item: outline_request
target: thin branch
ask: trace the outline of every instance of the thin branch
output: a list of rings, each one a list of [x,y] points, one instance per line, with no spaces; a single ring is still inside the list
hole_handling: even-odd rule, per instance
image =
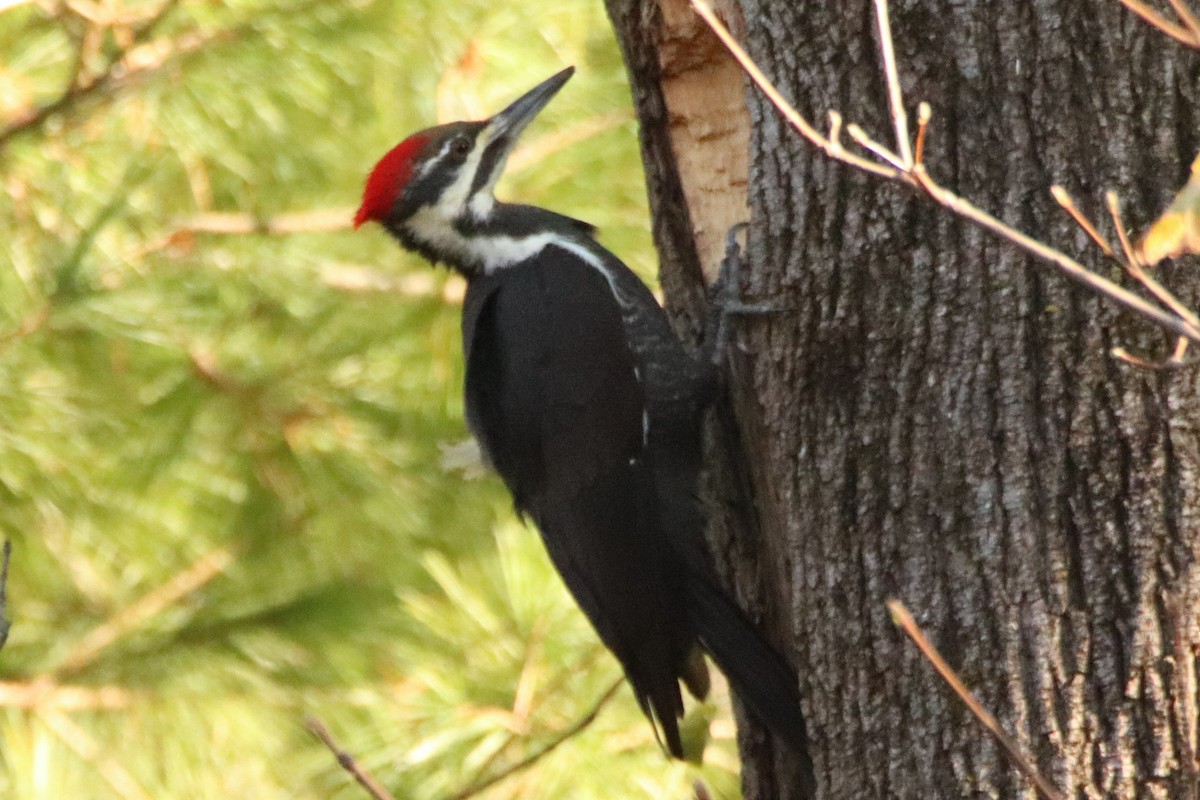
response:
[[[1200,363],[1195,359],[1185,361],[1188,339],[1179,338],[1172,356],[1165,361],[1150,361],[1130,353],[1125,347],[1115,347],[1110,350],[1110,355],[1140,369],[1151,371],[1163,371],[1175,369],[1186,366],[1192,366]]]
[[[552,680],[547,683],[542,694],[542,704],[555,697],[566,687],[570,685],[569,679],[574,676],[589,671],[599,655],[604,652],[603,647],[597,644],[587,651],[580,661],[559,671]],[[508,732],[504,741],[494,748],[487,758],[474,770],[474,774],[466,781],[466,785],[474,785],[488,773],[495,762],[505,755],[508,748],[522,738],[515,730],[513,726],[508,726]]]
[[[320,271],[320,279],[326,286],[350,293],[394,293],[404,297],[437,299],[449,305],[458,305],[462,303],[465,292],[465,281],[453,274],[440,275],[429,270],[396,274],[385,274],[371,267],[362,265],[331,262],[324,265]]]
[[[94,628],[76,644],[52,673],[61,675],[79,672],[110,646],[170,606],[201,588],[221,574],[234,562],[234,550],[227,545],[206,553],[182,571],[122,609],[107,621]]]
[[[1140,282],[1161,302],[1182,319],[1195,327],[1200,327],[1200,318],[1169,291],[1156,280],[1142,269],[1137,253],[1127,235],[1120,212],[1119,198],[1114,191],[1106,193],[1106,202],[1114,223],[1125,257],[1124,265],[1130,275]]]
[[[181,221],[171,238],[186,234],[245,235],[249,234],[280,235],[329,232],[351,228],[354,210],[346,207],[297,212],[287,212],[268,217],[236,212],[214,212],[202,213]]]
[[[68,72],[68,78],[63,85],[66,92],[73,88],[81,88],[84,83],[84,76],[89,56],[95,56],[98,45],[103,43],[104,31],[91,24],[89,20],[83,19],[84,29],[81,33],[71,33],[76,40],[71,66]]]
[[[26,709],[50,709],[62,711],[103,711],[127,708],[135,699],[136,693],[128,688],[116,685],[94,686],[64,685],[56,683],[45,674],[27,682],[0,681],[0,707]]]
[[[905,163],[902,157],[871,137],[857,123],[850,123],[847,127],[847,132],[856,143],[865,149],[873,153],[881,159],[895,167],[899,174],[904,177],[910,169],[910,165]]]
[[[533,753],[496,773],[449,796],[446,800],[466,800],[479,794],[500,782],[532,766],[568,740],[582,732],[594,722],[602,710],[612,699],[624,681],[623,677],[614,682],[599,698],[586,714]]]
[[[1189,340],[1180,337],[1177,341],[1175,350],[1169,361],[1170,365],[1179,365],[1184,363],[1184,359],[1189,348]]]
[[[1106,204],[1114,223],[1119,243],[1121,244],[1126,262],[1131,266],[1137,266],[1138,258],[1125,229],[1120,212],[1119,199],[1115,192],[1109,191],[1106,194]]]
[[[3,544],[2,555],[0,562],[0,650],[5,645],[11,627],[11,623],[7,615],[7,584],[12,546],[10,541],[6,539]]]
[[[1200,32],[1191,27],[1196,22],[1195,15],[1181,3],[1171,0],[1172,5],[1176,12],[1185,23],[1186,27],[1172,22],[1158,12],[1139,0],[1118,0],[1128,9],[1165,34],[1190,47],[1200,48]]]
[[[913,170],[923,188],[933,199],[956,213],[1009,240],[1028,252],[1055,265],[1069,277],[1175,334],[1200,342],[1200,328],[1161,309],[1111,281],[1087,269],[1070,257],[1013,228],[936,184],[920,166]]]
[[[1193,326],[1200,327],[1200,318],[1142,268],[1140,259],[1128,236],[1120,213],[1118,196],[1113,192],[1106,193],[1106,202],[1122,247],[1123,257],[1117,253],[1092,222],[1077,206],[1063,187],[1055,185],[1051,187],[1051,193],[1077,224],[1107,256],[1120,264],[1130,276],[1139,282],[1154,296],[1182,319]],[[1124,348],[1118,346],[1110,351],[1111,355],[1134,366],[1145,369],[1160,369],[1180,366],[1187,349],[1188,339],[1179,336],[1173,356],[1164,364],[1151,362],[1131,354]]]
[[[932,110],[930,105],[926,102],[922,101],[918,107],[918,129],[915,148],[914,160],[914,164],[921,164],[924,160],[924,154],[928,125],[932,115]]]
[[[894,623],[903,629],[918,647],[922,654],[991,734],[1017,768],[1031,781],[1042,795],[1050,800],[1066,800],[1065,796],[1047,782],[1021,753],[1017,745],[1001,727],[995,718],[983,707],[923,633],[905,606],[898,599],[890,599],[886,602]]]
[[[1110,244],[1099,232],[1093,223],[1083,214],[1069,194],[1062,186],[1054,185],[1049,188],[1052,196],[1072,218],[1076,223],[1108,257],[1116,258],[1116,254]]]
[[[897,151],[905,169],[911,169],[914,161],[911,149],[907,118],[902,95],[895,58],[893,37],[891,32],[889,11],[887,0],[875,0],[876,15],[889,99],[889,103],[895,128]]]
[[[1124,255],[1122,265],[1131,276],[1140,283],[1154,296],[1177,315],[1194,326],[1200,326],[1200,318],[1171,292],[1144,270],[1138,252],[1129,238],[1121,215],[1119,199],[1116,192],[1106,192],[1106,200]],[[1115,348],[1111,351],[1112,355],[1136,366],[1144,368],[1164,369],[1182,366],[1188,347],[1188,339],[1179,336],[1172,356],[1163,364],[1153,364],[1130,354],[1122,348]]]
[[[1184,26],[1190,31],[1195,46],[1200,48],[1200,20],[1187,4],[1181,0],[1168,0],[1168,1]]]
[[[1109,192],[1106,196],[1108,207],[1123,250],[1123,257],[1119,255],[1091,221],[1077,206],[1074,201],[1063,187],[1056,185],[1051,187],[1051,194],[1077,224],[1109,258],[1121,265],[1130,276],[1141,283],[1147,290],[1189,324],[1200,327],[1200,319],[1168,290],[1142,269],[1139,258],[1126,233],[1119,209],[1119,202],[1115,193]],[[1152,362],[1130,354],[1123,346],[1110,349],[1110,355],[1141,369],[1159,369],[1180,366],[1187,349],[1188,339],[1179,336],[1174,355],[1165,363]]]
[[[840,136],[843,124],[843,119],[840,113],[831,109],[828,113],[830,124],[828,139],[840,147]]]
[[[162,13],[162,7],[155,9],[147,9],[134,4],[117,4],[110,2],[87,2],[83,0],[66,0],[65,4],[73,14],[89,21],[98,27],[128,29],[140,24],[143,25],[160,17]],[[178,5],[178,0],[170,0],[172,5]]]
[[[331,752],[335,757],[340,767],[349,774],[376,800],[396,800],[393,796],[375,780],[373,776],[357,764],[356,760],[339,746],[323,723],[315,717],[310,717],[307,721],[306,726]]]
[[[936,183],[929,174],[923,162],[913,163],[911,169],[895,169],[849,154],[837,143],[822,136],[778,93],[703,0],[690,0],[693,6],[751,78],[801,134],[829,156],[881,177],[917,186],[933,200],[951,211],[1004,238],[1037,257],[1054,265],[1068,276],[1165,329],[1180,336],[1200,343],[1200,327],[1165,311],[1135,294],[1092,272],[1065,254],[1019,231]],[[858,126],[848,126],[847,130],[865,147],[893,166],[901,165],[904,159],[871,139]],[[836,129],[841,119],[830,114]],[[893,93],[900,93],[897,83],[889,89]]]

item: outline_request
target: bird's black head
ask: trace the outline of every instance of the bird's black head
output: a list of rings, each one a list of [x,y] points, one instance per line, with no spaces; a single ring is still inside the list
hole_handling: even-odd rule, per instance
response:
[[[522,131],[572,75],[575,68],[569,67],[535,87],[487,121],[449,123],[413,134],[388,152],[373,169],[367,181],[361,205],[353,221],[356,228],[369,221],[378,221],[406,247],[428,257],[469,271],[482,268],[479,238],[468,235],[488,221],[495,205],[493,190]]]

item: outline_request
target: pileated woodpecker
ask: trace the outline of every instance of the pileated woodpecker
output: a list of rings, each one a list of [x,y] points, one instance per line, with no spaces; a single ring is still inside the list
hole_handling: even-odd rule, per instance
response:
[[[701,458],[700,416],[715,392],[711,365],[687,353],[650,291],[626,265],[596,242],[592,225],[545,209],[496,201],[492,191],[521,132],[574,73],[569,67],[528,92],[489,120],[446,124],[416,133],[388,152],[369,175],[354,227],[376,220],[406,248],[460,272],[469,282],[462,315],[467,420],[484,453],[511,492],[517,509],[536,523],[555,566],[605,644],[621,662],[639,703],[675,757],[683,756],[677,720],[684,714],[679,680],[699,697],[707,691],[707,672],[697,644],[713,656],[751,712],[798,752],[812,781],[796,675],[719,586],[708,561],[703,518],[695,493]]]

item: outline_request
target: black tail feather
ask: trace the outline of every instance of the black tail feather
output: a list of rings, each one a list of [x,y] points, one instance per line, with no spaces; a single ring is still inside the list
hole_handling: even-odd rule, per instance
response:
[[[632,685],[635,696],[642,711],[650,722],[657,741],[671,757],[683,760],[685,756],[679,726],[679,720],[683,711],[682,699],[677,678],[671,675],[667,684],[654,687],[641,686],[641,680],[635,681],[633,673],[626,667],[626,676]]]
[[[808,746],[806,727],[800,704],[797,675],[778,652],[758,633],[741,609],[707,576],[692,574],[689,579],[690,608],[693,623],[702,644],[727,677],[734,691],[753,716],[787,744],[799,759],[807,796],[815,796],[815,778]]]

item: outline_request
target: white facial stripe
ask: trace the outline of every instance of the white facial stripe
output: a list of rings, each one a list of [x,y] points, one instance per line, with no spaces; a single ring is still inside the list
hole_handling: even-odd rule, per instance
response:
[[[434,207],[429,206],[419,209],[405,224],[411,234],[435,251],[452,254],[464,263],[476,266],[484,272],[489,274],[497,270],[523,261],[539,253],[545,246],[558,238],[555,234],[547,233],[518,238],[509,236],[462,236],[454,226],[455,212],[446,213],[446,207]]]
[[[487,182],[477,190],[476,194],[468,199],[468,211],[478,220],[484,220],[489,216],[494,206],[494,189],[505,169],[508,154],[506,151],[493,166]],[[481,156],[493,136],[489,127],[480,134],[479,140],[486,143],[478,147]]]
[[[495,181],[491,181],[474,195],[468,202],[468,210],[475,219],[479,221],[485,220],[490,214],[495,204],[495,199],[492,190],[492,185]]]
[[[540,253],[546,246],[553,245],[569,252],[604,275],[619,303],[626,305],[604,260],[581,242],[554,232],[547,232],[521,237],[499,235],[485,236],[462,236],[454,226],[456,215],[451,206],[421,207],[406,223],[406,227],[413,236],[436,252],[452,253],[458,260],[476,267],[488,274],[528,259]]]
[[[427,162],[427,168],[440,161],[448,154],[451,145],[453,141],[453,137],[445,141],[436,155]]]
[[[465,162],[461,165],[453,183],[444,190],[437,204],[445,209],[453,216],[457,216],[466,206],[469,196],[470,189],[484,151],[487,134],[486,130],[481,132]],[[446,143],[443,153],[439,155],[439,159],[445,154],[452,143],[453,139]]]
[[[424,162],[421,166],[416,177],[420,178],[424,176],[432,170],[434,166],[439,164],[448,153],[454,138],[450,138],[444,143],[438,153]]]

